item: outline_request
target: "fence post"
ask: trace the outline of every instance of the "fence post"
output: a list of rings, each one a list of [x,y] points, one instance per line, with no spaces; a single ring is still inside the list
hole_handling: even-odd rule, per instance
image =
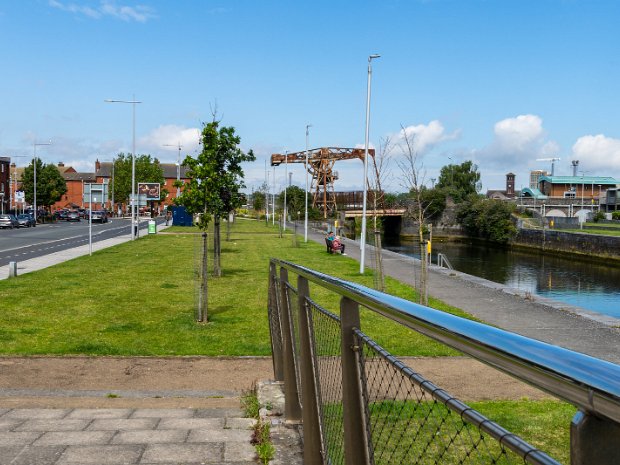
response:
[[[362,349],[358,346],[352,328],[360,328],[359,305],[354,301],[346,297],[342,297],[340,305],[341,311],[341,333],[343,408],[344,438],[344,447],[345,465],[369,464],[369,447],[366,431],[366,419],[358,359],[359,351]]]
[[[620,442],[620,425],[610,420],[594,416],[582,411],[578,411],[573,418],[570,429],[571,453],[571,465],[613,465],[618,463],[617,447]]]
[[[269,273],[269,279],[268,310],[270,322],[270,331],[272,350],[272,356],[275,381],[284,381],[283,370],[282,347],[282,335],[281,316],[278,303],[278,295],[276,285],[276,266],[274,262],[270,262]],[[279,340],[281,344],[275,344],[274,340]],[[273,334],[273,330],[278,331],[280,334]],[[278,326],[274,329],[274,319]]]
[[[300,361],[302,392],[305,400],[302,408],[304,445],[304,465],[323,465],[323,452],[316,381],[316,372],[314,344],[314,338],[312,333],[311,312],[307,303],[307,297],[309,297],[309,290],[308,279],[298,275],[299,328],[300,336]]]
[[[288,422],[295,423],[299,423],[302,415],[295,370],[295,366],[293,340],[293,328],[290,316],[290,309],[287,286],[288,280],[288,271],[284,268],[280,268],[280,303],[282,334],[283,356],[284,391],[285,395],[285,417]]]

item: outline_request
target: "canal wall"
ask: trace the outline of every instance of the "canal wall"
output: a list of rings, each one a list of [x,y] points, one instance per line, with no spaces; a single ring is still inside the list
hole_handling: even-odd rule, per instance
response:
[[[620,237],[566,232],[559,230],[519,229],[516,238],[512,240],[510,244],[518,246],[533,247],[547,251],[554,251],[558,252],[592,256],[603,258],[609,258],[620,261]]]

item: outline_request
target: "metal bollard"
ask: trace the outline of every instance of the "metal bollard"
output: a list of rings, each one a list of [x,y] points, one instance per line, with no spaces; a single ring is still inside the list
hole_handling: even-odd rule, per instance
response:
[[[13,262],[9,262],[9,278],[17,277],[17,262],[11,261]]]

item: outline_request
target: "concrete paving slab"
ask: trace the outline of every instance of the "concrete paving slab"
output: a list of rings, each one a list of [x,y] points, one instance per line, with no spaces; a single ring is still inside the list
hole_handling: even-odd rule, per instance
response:
[[[187,419],[163,418],[158,425],[156,429],[185,429],[189,430],[192,429],[223,429],[225,425],[225,419],[221,418],[189,418]]]
[[[43,434],[39,432],[0,432],[0,446],[5,446],[26,445],[31,444]]]
[[[87,430],[98,431],[104,431],[108,430],[113,431],[150,430],[155,429],[159,422],[159,418],[130,418],[128,419],[98,419],[94,420],[88,425]]]
[[[253,432],[252,430],[228,429],[198,429],[194,430],[190,430],[186,441],[189,443],[222,442],[232,441],[235,442],[247,442],[249,445]]]
[[[58,419],[63,418],[68,415],[71,411],[70,409],[55,409],[38,408],[34,409],[13,409],[6,413],[2,418],[3,420],[8,419]]]
[[[10,419],[4,420],[0,419],[0,431],[8,431],[13,430],[18,426],[24,422],[24,420],[16,419]]]
[[[230,429],[239,429],[243,430],[248,429],[252,429],[256,423],[257,420],[252,418],[242,418],[240,414],[240,417],[228,418],[226,420],[225,428]]]
[[[81,409],[77,408],[79,409],[75,409],[68,414],[67,418],[76,419],[93,419],[128,418],[133,413],[133,409],[111,409],[113,408],[105,409]]]
[[[117,432],[111,442],[113,444],[147,444],[170,443],[184,443],[188,435],[188,431],[175,429],[176,430],[145,430],[125,431]]]
[[[194,409],[137,409],[132,413],[131,418],[190,418],[194,416]]]
[[[243,413],[241,409],[237,408],[203,408],[196,410],[194,417],[197,418],[216,418],[239,417],[243,417]]]
[[[195,462],[198,456],[200,459],[200,463],[221,463],[224,459],[224,444],[220,443],[210,443],[208,444],[158,444],[148,445],[139,463],[144,464],[144,463],[159,464],[171,462],[176,463]]]
[[[38,439],[34,442],[34,446],[58,445],[91,445],[108,444],[116,432],[110,431],[74,431],[58,432],[54,431],[45,433]]]
[[[247,440],[242,442],[224,442],[224,462],[239,461],[250,461],[256,458],[256,451],[253,445],[251,445]]]
[[[0,465],[55,465],[65,448],[64,446],[47,446],[43,447],[23,446],[14,446],[10,447],[0,447]]]
[[[91,421],[89,420],[75,419],[37,419],[33,420],[28,420],[17,426],[12,430],[15,431],[81,431],[85,429]]]
[[[61,456],[56,465],[128,465],[137,464],[144,450],[144,446],[138,445],[104,445],[100,446],[71,446],[66,449]]]

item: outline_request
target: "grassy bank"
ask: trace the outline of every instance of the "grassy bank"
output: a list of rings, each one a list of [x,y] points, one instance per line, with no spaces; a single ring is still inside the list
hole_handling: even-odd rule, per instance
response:
[[[294,245],[291,235],[280,238],[277,229],[257,221],[239,220],[233,225],[231,240],[222,242],[223,277],[209,280],[209,323],[199,324],[194,323],[194,266],[198,255],[199,235],[194,228],[170,228],[166,234],[152,235],[17,278],[0,282],[0,299],[3,303],[0,315],[0,353],[10,354],[180,355],[270,355],[270,346],[267,319],[268,258],[276,257],[292,261],[320,271],[372,287],[372,275],[359,276],[359,263],[345,257],[326,254],[323,246],[311,242]],[[389,349],[401,355],[451,355],[454,351],[367,312],[363,318],[363,327]],[[409,299],[416,298],[409,287],[388,278],[386,291]],[[338,300],[313,288],[314,298],[333,310],[338,308]],[[458,310],[437,302],[432,303],[439,308],[461,314]]]
[[[209,323],[197,324],[194,320],[194,267],[198,256],[200,236],[194,228],[171,228],[165,233],[149,236],[45,269],[0,282],[0,353],[27,355],[37,354],[136,355],[270,355],[267,314],[268,260],[273,257],[289,260],[320,271],[372,287],[373,278],[370,271],[360,277],[358,263],[348,257],[328,255],[321,244],[300,241],[296,247],[290,234],[280,238],[277,230],[261,222],[240,220],[232,227],[231,241],[226,241],[223,231],[223,278],[209,280]],[[560,458],[566,457],[569,420],[574,408],[558,402],[476,402],[476,408],[543,449]],[[362,328],[390,351],[400,355],[428,356],[455,355],[453,350],[368,312],[362,314]],[[387,292],[415,301],[415,296],[410,287],[389,278],[386,282]],[[336,298],[313,286],[310,291],[315,299],[333,311],[339,307]],[[459,310],[433,300],[432,306],[464,316]],[[540,422],[526,421],[534,415]]]

